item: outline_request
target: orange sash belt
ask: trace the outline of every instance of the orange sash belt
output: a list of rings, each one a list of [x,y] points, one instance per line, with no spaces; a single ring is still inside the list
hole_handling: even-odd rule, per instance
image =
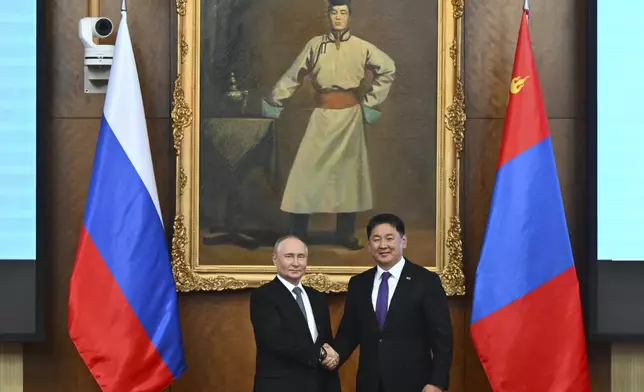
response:
[[[358,104],[358,99],[354,91],[331,91],[329,92],[319,93],[316,100],[318,108],[327,109],[344,109],[352,107]]]

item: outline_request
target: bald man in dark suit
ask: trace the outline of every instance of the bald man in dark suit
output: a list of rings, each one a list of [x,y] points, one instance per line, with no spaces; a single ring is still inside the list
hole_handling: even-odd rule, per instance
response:
[[[250,313],[257,349],[254,392],[340,392],[339,378],[336,370],[328,370],[336,367],[339,360],[338,355],[329,344],[332,340],[329,310],[325,295],[311,288],[302,286],[301,279],[306,271],[308,252],[306,245],[293,235],[277,240],[273,256],[273,261],[277,269],[277,275],[272,281],[252,291],[250,301]]]

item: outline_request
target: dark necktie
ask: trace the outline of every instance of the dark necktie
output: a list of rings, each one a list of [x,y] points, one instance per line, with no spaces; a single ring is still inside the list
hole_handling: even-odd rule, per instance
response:
[[[305,307],[303,302],[302,295],[302,291],[299,287],[295,287],[293,290],[296,296],[296,301],[301,311],[304,316],[305,320],[309,321],[308,320]]]
[[[381,280],[378,292],[376,304],[376,316],[381,329],[383,329],[388,309],[389,288],[388,283],[388,278],[392,275],[388,272],[384,272],[381,276]]]

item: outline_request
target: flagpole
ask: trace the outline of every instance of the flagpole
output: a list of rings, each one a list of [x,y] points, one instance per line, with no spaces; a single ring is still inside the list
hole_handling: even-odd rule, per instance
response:
[[[98,17],[100,13],[100,0],[88,0],[88,11],[89,17]]]
[[[91,17],[98,17],[100,13],[100,0],[88,0],[88,16]]]
[[[88,0],[88,17],[99,17],[100,15],[100,0]],[[96,37],[92,37],[92,41],[96,44],[98,44],[100,40]]]
[[[530,18],[529,9],[529,0],[524,0],[524,5],[523,7],[527,14],[528,22]]]
[[[122,0],[121,11],[122,12],[127,12],[126,5],[126,0]],[[527,3],[527,0],[526,1]]]

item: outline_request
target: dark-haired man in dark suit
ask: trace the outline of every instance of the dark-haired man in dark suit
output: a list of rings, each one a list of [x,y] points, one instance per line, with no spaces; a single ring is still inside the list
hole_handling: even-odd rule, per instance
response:
[[[301,279],[306,271],[308,252],[306,245],[299,239],[293,236],[288,236],[277,241],[274,251],[273,260],[278,272],[275,279],[252,292],[250,300],[250,313],[257,348],[254,392],[340,392],[340,384],[337,371],[331,370],[337,366],[339,358],[337,354],[329,344],[332,340],[332,334],[328,304],[323,294],[311,288],[302,286]]]
[[[447,298],[438,275],[403,258],[403,250],[407,244],[404,223],[399,217],[391,214],[382,214],[373,217],[367,225],[368,248],[377,266],[350,279],[343,317],[333,346],[340,355],[340,365],[349,357],[359,344],[360,348],[359,368],[356,383],[358,392],[438,392],[447,390],[449,386],[449,376],[452,359],[453,339]]]

